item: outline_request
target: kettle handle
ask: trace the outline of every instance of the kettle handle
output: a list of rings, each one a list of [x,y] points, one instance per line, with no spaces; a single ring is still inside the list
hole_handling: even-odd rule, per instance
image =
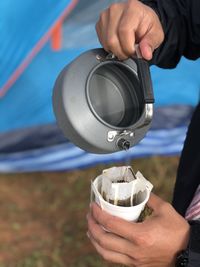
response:
[[[154,103],[154,97],[152,83],[149,66],[149,63],[145,60],[141,58],[134,58],[134,60],[137,65],[138,71],[137,69],[138,74],[138,78],[139,78],[141,84],[141,88],[144,93],[144,98],[146,103]]]
[[[138,44],[135,44],[135,49],[136,57],[134,57],[134,61],[136,62],[137,66],[138,77],[141,83],[141,88],[144,93],[144,98],[146,103],[154,103],[154,98],[152,82],[151,77],[149,66],[149,63],[145,60],[142,57],[142,55]]]

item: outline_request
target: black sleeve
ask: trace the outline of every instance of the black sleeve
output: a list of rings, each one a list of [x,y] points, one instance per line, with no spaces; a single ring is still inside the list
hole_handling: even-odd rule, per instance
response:
[[[188,247],[188,267],[199,267],[200,265],[200,222],[198,221],[190,221],[190,235]]]
[[[182,56],[185,56],[186,58],[194,60],[200,57],[200,0],[140,0],[145,4],[153,8],[158,15],[161,21],[165,35],[165,39],[163,43],[159,48],[155,50],[152,62],[151,63],[163,68],[172,68],[176,66]]]

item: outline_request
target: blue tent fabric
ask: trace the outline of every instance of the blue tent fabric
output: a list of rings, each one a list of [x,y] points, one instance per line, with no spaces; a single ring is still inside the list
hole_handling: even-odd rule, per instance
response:
[[[70,0],[53,1],[49,0],[43,0],[42,3],[37,3],[32,0],[23,1],[17,0],[14,1],[10,0],[2,0],[0,3],[0,12],[1,10],[0,23],[1,40],[0,51],[0,63],[1,61],[0,70],[1,75],[0,82],[0,91],[6,83],[14,72],[20,65],[32,50],[37,44],[42,37],[46,34],[66,8],[69,4]]]
[[[158,155],[173,155],[178,153],[181,151],[187,129],[187,126],[190,120],[193,109],[191,106],[176,106],[157,108],[152,124],[152,126],[146,137],[135,147],[130,149],[128,153],[124,151],[106,155],[91,154],[84,151],[67,141],[55,124],[44,125],[43,127],[35,127],[18,131],[14,131],[8,134],[1,134],[0,139],[2,142],[0,145],[0,172],[18,172],[68,170],[91,166],[99,163],[125,161],[131,158],[143,157],[152,155],[152,151]]]
[[[0,134],[0,153],[6,154],[25,151],[35,149],[52,146],[69,142],[55,123],[51,123],[53,124],[48,124],[26,128],[24,129],[16,130]],[[160,108],[156,108],[154,112],[155,114],[152,123],[150,131],[154,131],[154,135],[156,136],[156,130],[162,130],[162,132],[173,129],[186,128],[189,123],[192,114],[194,109],[192,106],[180,105],[174,105],[172,106],[167,106]]]
[[[165,70],[152,66],[151,71],[156,102],[153,122],[151,130],[140,144],[130,150],[129,154],[122,152],[105,155],[92,155],[76,147],[65,138],[55,124],[55,119],[52,108],[52,90],[56,77],[63,67],[85,50],[100,46],[95,31],[95,23],[98,18],[99,11],[114,1],[110,0],[93,1],[80,0],[63,23],[63,48],[59,51],[52,51],[49,40],[34,58],[25,70],[0,101],[0,172],[12,172],[54,170],[66,170],[89,166],[99,163],[120,161],[128,157],[132,158],[153,155],[153,154],[166,155],[180,153],[182,148],[189,121],[194,108],[199,100],[200,78],[199,74],[200,60],[190,61],[183,58],[175,70]],[[0,24],[1,35],[3,42],[0,42],[0,89],[5,85],[14,71],[19,66],[34,47],[60,16],[73,2],[65,0],[57,1],[44,0],[39,4],[32,0],[24,1],[15,0],[15,6],[11,5],[11,0],[2,0],[0,4],[1,15]]]
[[[168,131],[167,136],[165,130],[149,131],[146,139],[143,139],[140,144],[129,150],[128,152],[122,151],[111,154],[101,155],[88,153],[70,143],[59,144],[48,147],[35,149],[22,152],[9,153],[7,154],[2,153],[0,156],[0,172],[22,172],[45,171],[55,171],[72,170],[86,167],[101,163],[106,163],[123,162],[130,159],[152,155],[152,151],[158,155],[175,155],[181,151],[186,131],[186,127],[179,127]]]
[[[55,122],[55,119],[52,108],[52,95],[53,85],[56,78],[63,66],[80,54],[83,50],[80,49],[55,52],[52,51],[49,43],[48,42],[27,68],[25,72],[21,75],[12,87],[0,101],[0,110],[1,114],[0,125],[0,132],[6,132],[19,129]]]

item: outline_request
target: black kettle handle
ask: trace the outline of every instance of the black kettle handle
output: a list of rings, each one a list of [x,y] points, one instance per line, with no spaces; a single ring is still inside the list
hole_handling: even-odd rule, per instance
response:
[[[144,93],[144,98],[146,103],[154,103],[154,96],[152,83],[150,71],[149,67],[149,63],[145,60],[141,58],[134,58],[135,63],[136,61],[137,66],[137,70],[138,76],[141,86],[141,88]]]

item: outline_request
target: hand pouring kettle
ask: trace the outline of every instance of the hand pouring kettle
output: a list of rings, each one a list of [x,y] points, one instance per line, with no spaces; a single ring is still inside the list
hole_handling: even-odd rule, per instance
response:
[[[69,140],[81,148],[89,152],[96,153],[112,153],[124,149],[126,150],[138,143],[144,137],[150,126],[153,114],[153,107],[154,99],[149,67],[148,63],[141,58],[130,58],[124,61],[119,60],[102,49],[93,49],[82,54],[62,70],[55,83],[53,95],[53,106],[58,125]]]

